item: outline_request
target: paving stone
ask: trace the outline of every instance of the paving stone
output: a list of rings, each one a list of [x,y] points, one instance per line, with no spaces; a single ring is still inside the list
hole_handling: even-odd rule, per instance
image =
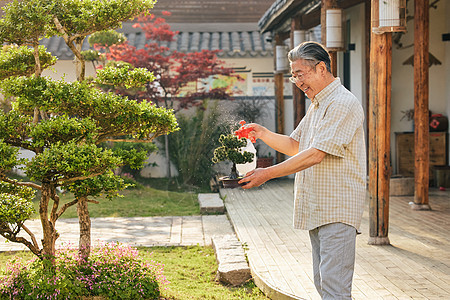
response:
[[[91,239],[94,246],[106,242],[119,242],[128,244],[134,246],[178,246],[197,245],[206,246],[211,245],[211,236],[216,235],[234,234],[232,227],[226,216],[222,215],[214,215],[208,216],[155,217],[119,218],[91,218]],[[57,221],[56,227],[61,236],[56,242],[56,246],[59,248],[64,245],[78,246],[79,232],[78,219],[62,219]],[[23,244],[8,242],[0,235],[0,252],[5,251],[10,251],[29,250]],[[38,245],[41,245],[42,231],[40,220],[27,220],[24,224],[35,234]],[[30,238],[23,230],[18,234],[28,239]]]
[[[212,213],[224,213],[225,211],[224,205],[223,201],[218,193],[201,193],[199,194],[198,195],[198,199],[201,213],[205,214]]]
[[[212,238],[212,242],[218,265],[218,269],[216,279],[222,282],[236,286],[242,285],[251,278],[251,273],[247,262],[242,244],[238,240],[235,235],[227,235],[223,236],[215,236]]]

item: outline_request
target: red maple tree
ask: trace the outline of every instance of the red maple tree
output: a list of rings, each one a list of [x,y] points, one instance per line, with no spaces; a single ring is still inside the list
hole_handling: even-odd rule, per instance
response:
[[[227,99],[231,98],[226,86],[208,89],[201,82],[213,76],[223,75],[239,77],[233,73],[232,68],[224,67],[224,61],[218,59],[217,54],[220,50],[204,50],[197,52],[183,53],[175,50],[171,50],[166,45],[173,41],[178,32],[172,31],[170,26],[164,18],[152,14],[140,17],[134,27],[142,29],[148,42],[143,49],[138,49],[127,42],[109,47],[107,56],[108,60],[123,61],[129,63],[136,67],[145,68],[152,72],[157,79],[147,85],[145,91],[134,92],[132,97],[138,99],[149,99],[157,105],[178,111],[184,108],[200,105],[204,99]],[[171,15],[168,11],[164,15]]]

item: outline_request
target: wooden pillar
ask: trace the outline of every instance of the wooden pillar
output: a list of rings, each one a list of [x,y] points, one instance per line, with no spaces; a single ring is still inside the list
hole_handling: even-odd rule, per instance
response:
[[[335,0],[321,0],[321,40],[323,45],[326,45],[326,10],[332,8],[338,8],[337,1]],[[337,76],[337,52],[333,50],[329,51],[331,60],[331,70],[334,76]]]
[[[366,81],[366,120],[368,120],[369,108],[369,101],[370,79],[370,50],[371,28],[371,0],[366,0],[365,3],[365,65],[366,71],[365,69]],[[369,136],[369,129],[367,125],[367,136]]]
[[[304,116],[306,111],[305,99],[305,95],[302,90],[299,89],[296,85],[292,83],[293,106],[294,108],[294,128],[296,128],[299,123]],[[291,49],[299,45],[294,45],[294,30],[301,30],[300,22],[300,18],[297,17],[292,19],[291,24],[290,38],[291,44]]]
[[[414,33],[414,109],[415,139],[415,187],[414,202],[411,208],[417,210],[430,210],[428,193],[429,191],[429,110],[428,106],[429,98],[429,80],[428,76],[429,62],[429,0],[415,0],[414,17],[414,24],[415,28]]]
[[[369,239],[368,243],[372,245],[385,245],[390,243],[388,236],[389,206],[390,157],[390,126],[391,78],[392,42],[392,33],[376,34],[371,33],[370,67],[369,114],[369,195],[370,199],[369,206]]]
[[[275,96],[276,104],[275,102],[276,120],[276,132],[280,134],[284,134],[284,92],[283,94],[284,86],[284,72],[276,70],[276,60],[275,63],[275,72],[274,76],[275,86]],[[277,56],[276,53],[276,45],[283,45],[283,40],[278,33],[275,37],[275,56],[274,54],[275,61]],[[279,163],[284,161],[284,155],[278,151],[276,154],[276,162]]]

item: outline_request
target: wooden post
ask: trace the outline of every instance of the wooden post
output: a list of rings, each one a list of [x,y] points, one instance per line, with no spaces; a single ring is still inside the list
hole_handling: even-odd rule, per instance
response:
[[[276,70],[276,61],[275,64],[275,72],[274,76],[275,86],[275,98],[276,102],[275,106],[276,114],[276,132],[280,134],[284,134],[284,92],[283,94],[284,86],[284,73]],[[283,40],[278,33],[275,37],[275,53],[274,57],[277,58],[276,51],[276,45],[283,45]],[[279,163],[284,161],[284,155],[278,151],[276,154],[276,162]]]
[[[417,210],[430,210],[428,193],[429,191],[429,110],[428,106],[429,98],[429,80],[428,76],[429,62],[429,0],[415,0],[414,23],[415,28],[414,33],[414,111],[415,137],[415,187],[414,202],[411,208]]]
[[[294,128],[296,128],[299,123],[304,116],[306,111],[305,98],[305,94],[294,84],[292,84],[293,103],[294,111]],[[299,45],[294,45],[294,32],[295,30],[299,30],[301,29],[300,22],[300,18],[297,17],[292,19],[291,24],[290,40],[291,42],[291,49],[297,46]]]
[[[368,243],[372,245],[383,245],[390,244],[388,236],[389,206],[390,157],[390,118],[392,51],[392,33],[376,34],[371,33],[371,38],[370,61],[370,79],[369,102],[369,193],[370,200],[369,205],[369,239]]]
[[[370,49],[371,27],[371,0],[366,0],[365,3],[365,65],[366,71],[365,69],[366,81],[366,115],[368,121],[369,107],[369,101],[370,79]],[[367,128],[367,136],[369,136],[368,132],[369,128]]]
[[[337,2],[336,0],[321,0],[321,38],[322,44],[326,46],[326,10],[332,8],[336,8],[338,7]],[[335,51],[329,51],[330,55],[331,63],[331,70],[334,76],[337,76],[337,52]]]

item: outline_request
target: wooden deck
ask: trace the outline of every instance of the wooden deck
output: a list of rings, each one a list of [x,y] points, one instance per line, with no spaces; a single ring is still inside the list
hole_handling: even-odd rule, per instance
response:
[[[390,221],[389,230],[390,246],[372,246],[367,244],[369,228],[367,207],[363,217],[362,234],[357,237],[357,252],[352,294],[354,299],[450,299],[450,193],[433,190],[429,192],[432,211],[412,211],[408,204],[413,197],[390,197]],[[247,253],[251,269],[257,285],[272,299],[320,299],[313,283],[311,249],[308,232],[292,229],[293,199],[293,180],[276,180],[254,190],[232,189],[222,189],[221,194],[224,198],[227,211],[238,237],[247,249]]]

